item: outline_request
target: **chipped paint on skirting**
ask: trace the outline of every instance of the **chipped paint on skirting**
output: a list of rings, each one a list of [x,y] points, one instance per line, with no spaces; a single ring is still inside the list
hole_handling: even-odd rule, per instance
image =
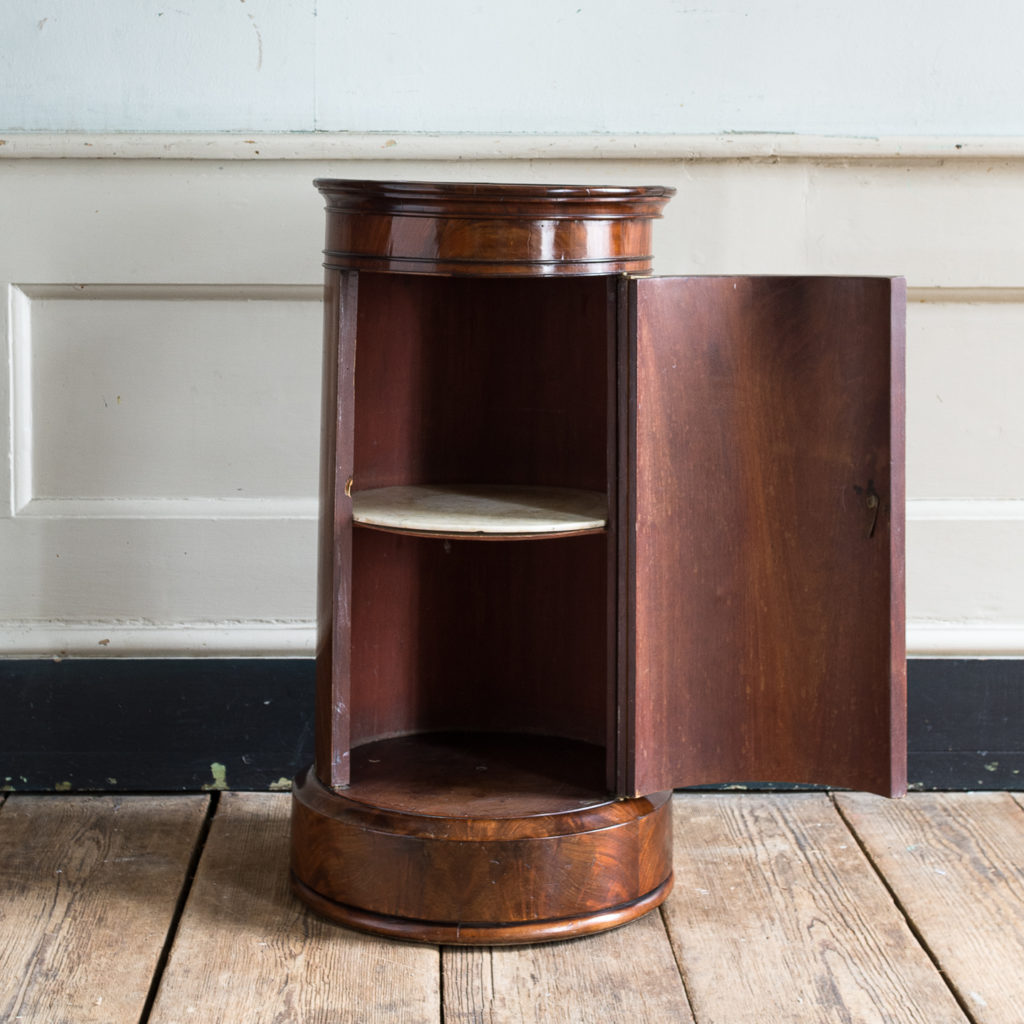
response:
[[[228,788],[226,773],[226,766],[218,762],[213,762],[210,766],[212,781],[202,785],[202,791],[222,791]]]

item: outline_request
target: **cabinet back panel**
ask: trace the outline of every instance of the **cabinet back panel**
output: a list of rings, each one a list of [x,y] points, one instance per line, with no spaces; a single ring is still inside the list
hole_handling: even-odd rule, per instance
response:
[[[361,272],[357,337],[354,490],[420,483],[523,483],[607,490],[609,360],[615,277],[554,279],[464,279]]]
[[[605,746],[607,708],[607,535],[524,541],[445,541],[356,528],[353,532],[351,687],[352,745],[407,732],[443,730],[516,731],[566,736]]]

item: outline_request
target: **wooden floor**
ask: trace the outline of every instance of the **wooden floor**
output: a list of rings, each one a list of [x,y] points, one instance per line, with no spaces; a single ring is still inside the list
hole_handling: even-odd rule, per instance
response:
[[[218,796],[8,796],[0,811],[0,1021],[39,1024],[102,1024],[420,1022],[542,1022],[755,1024],[904,1024],[1024,1024],[1024,798],[991,792],[971,794],[916,794],[897,802],[856,794],[688,794],[675,797],[676,888],[661,912],[601,936],[545,946],[486,949],[424,947],[365,937],[321,922],[289,895],[286,875],[288,794],[225,793]]]

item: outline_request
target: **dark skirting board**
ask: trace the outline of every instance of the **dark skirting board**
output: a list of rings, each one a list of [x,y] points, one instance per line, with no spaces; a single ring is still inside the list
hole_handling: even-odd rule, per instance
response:
[[[908,661],[908,716],[909,788],[917,790],[1024,790],[1024,659],[912,659]]]
[[[197,791],[227,788],[245,790],[288,789],[291,778],[312,759],[314,664],[310,659],[188,659],[162,660],[85,659],[60,661],[0,661],[0,784],[16,791]]]
[[[207,659],[151,660],[94,659],[61,661],[0,660],[0,787],[17,792],[92,791],[200,791],[204,789],[265,790],[283,788],[312,760],[314,667],[312,659]],[[1024,790],[1024,659],[911,659],[908,663],[909,780],[912,790]]]

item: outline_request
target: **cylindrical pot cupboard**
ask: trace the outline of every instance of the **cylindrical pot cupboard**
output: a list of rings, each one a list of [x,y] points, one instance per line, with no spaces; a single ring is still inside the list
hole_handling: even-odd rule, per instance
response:
[[[296,893],[321,914],[355,928],[427,942],[477,944],[533,942],[586,934],[629,922],[659,904],[672,888],[670,792],[674,787],[762,780],[824,783],[898,794],[905,786],[903,606],[903,282],[898,278],[652,277],[652,225],[673,193],[672,188],[464,184],[320,180],[327,217],[315,763],[295,781],[291,870]]]

